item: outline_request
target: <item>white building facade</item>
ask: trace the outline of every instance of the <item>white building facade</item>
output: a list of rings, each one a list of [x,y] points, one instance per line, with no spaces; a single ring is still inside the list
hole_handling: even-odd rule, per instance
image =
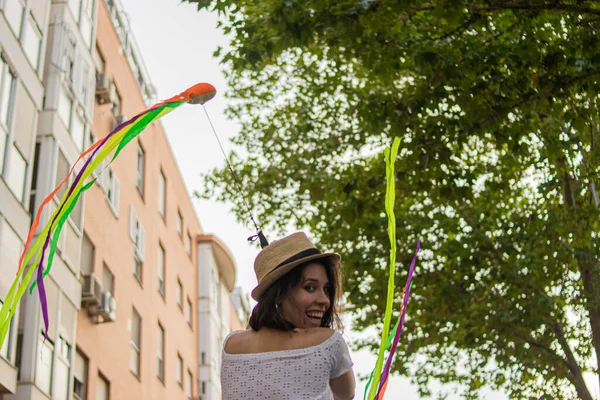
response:
[[[199,276],[198,287],[198,330],[201,334],[198,339],[199,357],[198,375],[199,379],[199,400],[221,400],[220,372],[221,352],[224,338],[233,330],[244,328],[245,323],[244,310],[240,307],[236,307],[233,298],[240,293],[240,289],[234,287],[236,274],[236,267],[235,262],[229,250],[214,235],[200,235],[197,242]],[[242,304],[242,300],[237,302]]]

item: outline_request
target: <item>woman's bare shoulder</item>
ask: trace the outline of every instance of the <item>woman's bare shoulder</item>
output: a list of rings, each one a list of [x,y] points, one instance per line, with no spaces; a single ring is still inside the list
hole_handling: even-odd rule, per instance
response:
[[[304,336],[303,341],[305,345],[301,347],[306,347],[315,346],[321,344],[329,339],[335,332],[334,330],[329,328],[318,327],[316,328],[302,329],[297,332]]]
[[[242,353],[246,352],[249,343],[251,343],[253,335],[253,334],[257,333],[249,329],[250,330],[241,331],[230,336],[225,344],[225,352],[234,354],[238,353]]]
[[[311,328],[309,329],[299,329],[289,332],[284,332],[265,329],[257,332],[250,329],[235,334],[230,337],[225,345],[225,352],[231,354],[258,353],[272,351],[297,349],[315,346],[319,345],[328,340],[334,334],[334,330],[327,328]]]

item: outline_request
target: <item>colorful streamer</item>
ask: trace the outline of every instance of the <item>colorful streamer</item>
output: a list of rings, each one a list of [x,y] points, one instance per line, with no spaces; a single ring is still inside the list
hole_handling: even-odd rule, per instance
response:
[[[398,319],[392,330],[392,331],[388,337],[384,351],[388,351],[391,346],[392,342],[394,338],[400,322],[400,318],[398,318]],[[366,400],[367,398],[368,393],[374,377],[375,369],[371,372],[371,373],[367,383],[365,387],[364,395],[364,399]],[[402,303],[400,311],[400,315],[402,314],[403,308],[402,309],[403,305]],[[404,292],[403,291],[402,296],[404,296]]]
[[[36,280],[31,284],[30,294],[37,284],[45,328],[45,334],[47,338],[48,326],[48,310],[43,278],[50,272],[61,229],[82,193],[89,189],[94,183],[95,179],[84,185],[85,181],[102,162],[114,151],[111,163],[125,146],[145,129],[147,125],[185,103],[198,104],[204,104],[215,96],[217,90],[209,83],[199,83],[179,94],[156,104],[118,126],[104,138],[100,139],[78,157],[70,170],[68,175],[41,204],[30,229],[29,234],[19,261],[19,267],[16,278],[11,287],[0,310],[0,347],[2,346],[18,304],[31,280],[34,272],[37,271]],[[35,242],[31,244],[38,227],[43,209],[52,199],[63,185],[67,183],[79,161],[91,153],[69,187],[65,192],[46,226],[39,233]],[[44,261],[49,246],[46,269],[44,269]],[[33,258],[33,264],[28,264]]]
[[[390,260],[386,310],[377,361],[365,388],[365,399],[374,400],[382,400],[387,387],[391,365],[401,334],[404,322],[408,300],[412,283],[412,277],[418,253],[420,249],[420,242],[417,243],[416,253],[411,263],[407,281],[402,294],[403,301],[401,305],[399,318],[390,334],[389,332],[394,294],[394,285],[396,257],[396,222],[394,210],[395,198],[395,175],[394,166],[400,143],[400,138],[395,137],[391,147],[384,150],[387,183],[386,187],[385,208],[388,219],[388,234],[390,242]],[[384,353],[390,350],[384,368],[383,363]]]
[[[386,177],[387,181],[385,203],[385,210],[388,217],[388,235],[390,243],[390,255],[389,274],[387,296],[387,302],[383,328],[378,356],[374,372],[374,378],[368,396],[370,400],[374,399],[379,385],[383,362],[385,345],[388,338],[393,303],[394,289],[394,280],[396,264],[396,222],[394,210],[395,198],[395,176],[394,169],[400,143],[400,137],[395,137],[391,147],[384,150],[386,166]]]
[[[412,259],[406,284],[403,293],[403,301],[401,307],[399,322],[396,326],[396,330],[391,348],[384,368],[376,398],[378,400],[382,400],[386,390],[392,361],[402,332],[407,306],[409,296],[412,285],[412,278],[417,258],[417,255],[420,250],[420,243],[418,240],[415,255]]]

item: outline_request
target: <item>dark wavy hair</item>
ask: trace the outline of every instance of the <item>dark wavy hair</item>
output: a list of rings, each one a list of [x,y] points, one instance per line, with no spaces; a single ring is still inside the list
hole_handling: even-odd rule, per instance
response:
[[[249,320],[249,326],[252,330],[257,331],[265,327],[282,331],[291,331],[297,328],[283,317],[281,303],[291,292],[295,288],[301,284],[302,276],[303,271],[309,263],[317,263],[323,265],[326,271],[330,287],[329,293],[330,307],[325,313],[321,322],[321,327],[326,327],[334,329],[341,329],[341,322],[337,310],[337,299],[341,292],[341,278],[336,267],[332,263],[325,259],[318,259],[309,261],[294,268],[276,281],[264,291],[253,310]]]

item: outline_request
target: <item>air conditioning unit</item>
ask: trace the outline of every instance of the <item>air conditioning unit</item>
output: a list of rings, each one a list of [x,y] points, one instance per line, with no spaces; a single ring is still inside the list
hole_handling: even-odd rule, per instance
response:
[[[112,83],[107,73],[100,73],[96,75],[96,88],[95,95],[96,93],[96,98],[99,104],[104,104],[110,102],[111,88]]]
[[[87,307],[94,306],[99,306],[102,301],[102,294],[103,292],[101,282],[95,274],[92,273],[90,274],[83,275],[83,279],[81,301],[82,305]]]
[[[102,302],[100,306],[97,311],[97,315],[103,318],[103,322],[114,321],[116,320],[116,301],[110,292],[104,291],[102,295]]]

